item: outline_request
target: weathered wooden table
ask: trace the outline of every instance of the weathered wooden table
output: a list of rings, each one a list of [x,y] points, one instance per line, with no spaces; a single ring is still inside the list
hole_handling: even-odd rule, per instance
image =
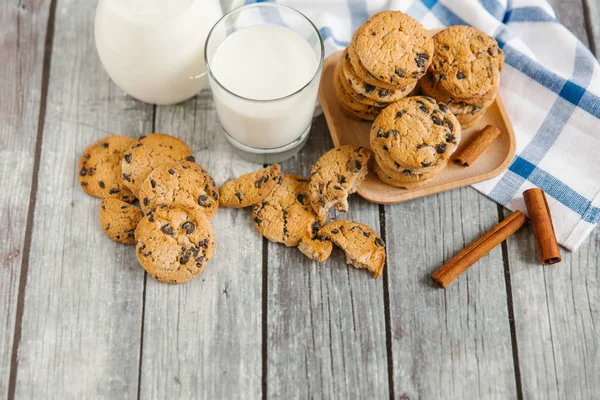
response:
[[[50,1],[8,0],[0,2],[0,222],[0,397],[25,399],[144,398],[261,398],[528,399],[591,399],[600,396],[600,230],[596,230],[576,254],[565,253],[562,265],[539,267],[532,235],[528,227],[498,247],[445,291],[433,287],[428,276],[445,260],[503,218],[507,211],[469,187],[398,205],[381,207],[353,197],[349,217],[377,228],[387,241],[389,262],[382,279],[374,280],[367,273],[347,267],[340,252],[323,266],[307,260],[296,250],[267,242],[252,227],[248,211],[221,209],[214,220],[218,243],[216,257],[198,279],[181,286],[164,285],[147,276],[136,260],[133,248],[112,243],[100,230],[97,208],[99,201],[84,194],[77,183],[76,162],[85,147],[107,134],[122,132],[135,136],[154,131],[174,133],[192,145],[198,160],[212,172],[219,183],[258,167],[235,157],[219,132],[214,107],[208,90],[182,105],[158,108],[130,99],[110,81],[97,59],[93,37],[94,1],[56,0]],[[596,0],[554,0],[559,16],[592,50],[600,51],[600,6]],[[307,174],[311,165],[331,144],[323,117],[317,118],[307,147],[298,157],[283,164],[285,172]]]

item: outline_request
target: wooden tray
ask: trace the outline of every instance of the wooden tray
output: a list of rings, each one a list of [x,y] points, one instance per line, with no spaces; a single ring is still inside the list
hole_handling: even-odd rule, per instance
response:
[[[490,179],[498,175],[506,169],[514,157],[516,149],[516,141],[513,128],[499,94],[495,102],[474,126],[462,132],[462,138],[458,150],[471,141],[472,135],[487,125],[496,126],[502,133],[473,165],[469,167],[459,166],[451,161],[444,170],[439,173],[434,180],[419,188],[408,190],[394,187],[386,184],[379,180],[375,173],[371,171],[358,190],[358,194],[368,201],[379,204],[393,204],[445,191]],[[347,117],[339,107],[333,84],[334,78],[334,69],[342,54],[342,50],[332,55],[325,61],[319,91],[321,105],[328,124],[329,130],[335,146],[348,145],[355,145],[370,148],[369,133],[372,123],[368,121],[360,121]]]

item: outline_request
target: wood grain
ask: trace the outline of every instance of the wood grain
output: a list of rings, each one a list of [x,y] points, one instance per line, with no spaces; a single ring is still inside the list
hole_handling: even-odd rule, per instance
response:
[[[540,267],[534,238],[530,228],[525,228],[507,242],[508,262],[510,266],[516,335],[519,351],[519,358],[524,398],[564,399],[588,399],[596,397],[600,389],[600,341],[598,333],[598,322],[600,318],[600,236],[597,228],[575,254],[563,250],[563,262],[549,267]],[[587,45],[581,0],[553,1],[559,19]],[[587,3],[598,12],[597,2],[591,1]],[[594,27],[599,27],[597,18]]]
[[[587,30],[590,48],[599,60],[600,58],[600,2],[597,0],[583,0],[584,8],[585,19]]]
[[[137,264],[133,248],[114,243],[105,236],[98,221],[99,200],[88,196],[79,188],[77,176],[77,161],[85,148],[105,135],[120,132],[135,136],[150,131],[152,124],[152,108],[127,97],[111,83],[96,57],[92,28],[96,3],[64,0],[57,3],[54,43],[50,75],[46,122],[44,128],[37,197],[22,324],[22,336],[18,350],[19,361],[15,394],[17,398],[133,398],[137,392],[142,300],[143,271]]]
[[[22,263],[28,259],[24,256],[31,227],[27,225],[33,215],[29,213],[36,144],[42,95],[43,67],[46,33],[50,7],[48,2],[24,2],[0,2],[0,52],[2,60],[0,64],[0,86],[2,90],[2,98],[0,102],[0,180],[4,189],[0,192],[0,220],[3,224],[0,235],[0,398],[6,398],[9,393],[9,378],[11,371],[16,374],[16,366],[10,364],[17,359],[11,359],[14,341],[15,323],[19,324],[17,312],[18,295],[21,280]]]
[[[368,394],[368,398],[385,398],[389,397],[382,279],[373,279],[368,273],[346,266],[342,251],[334,251],[331,258],[322,265],[309,260],[296,249],[277,244],[268,243],[268,311],[267,388],[268,398],[360,398]],[[295,158],[282,164],[282,171],[307,176],[313,163],[332,146],[325,128],[324,118],[316,118],[307,147]],[[348,215],[338,213],[335,218],[352,219],[367,224],[379,232],[378,207],[353,195]]]
[[[498,223],[497,205],[470,188],[463,188],[385,208],[389,264],[389,286],[394,384],[396,398],[443,398],[458,399],[513,398],[517,396],[501,247],[493,250],[459,278],[446,290],[437,290],[430,278],[431,273],[465,246]]]
[[[253,227],[250,210],[221,208],[212,221],[217,243],[215,257],[198,278],[184,285],[166,285],[147,277],[141,385],[141,398],[204,398],[208,399],[247,398],[261,398],[262,296],[262,237]],[[156,131],[173,133],[191,146],[198,162],[209,170],[218,184],[263,167],[244,161],[235,155],[222,134],[210,91],[204,91],[200,96],[180,105],[157,108]]]

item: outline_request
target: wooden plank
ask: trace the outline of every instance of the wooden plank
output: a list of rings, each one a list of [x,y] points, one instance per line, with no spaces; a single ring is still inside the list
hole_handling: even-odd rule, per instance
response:
[[[589,41],[590,47],[598,59],[600,59],[600,3],[596,0],[583,0],[586,25]]]
[[[587,46],[589,46],[588,36],[585,22],[583,4],[584,0],[549,0],[549,2],[553,8],[560,22],[564,25],[580,40]]]
[[[524,398],[564,399],[587,399],[596,397],[600,389],[600,343],[597,324],[600,319],[600,256],[599,252],[600,236],[597,229],[575,254],[563,250],[563,262],[546,268],[539,265],[533,236],[528,226],[509,239],[507,246],[510,266],[516,335],[519,348],[519,356]],[[558,18],[587,45],[581,1],[556,1]],[[588,7],[596,13],[594,30],[598,27],[598,3],[588,2]]]
[[[98,219],[99,200],[88,196],[79,188],[77,176],[77,161],[85,148],[105,135],[118,132],[134,135],[148,132],[152,125],[152,108],[127,97],[110,82],[96,55],[92,30],[96,3],[89,1],[58,0],[46,119],[43,138],[36,207],[22,323],[22,336],[18,350],[19,362],[16,385],[16,398],[135,398],[137,391],[142,305],[143,271],[137,264],[133,247],[118,245],[107,238],[102,231]]]
[[[457,399],[516,398],[518,393],[515,375],[502,253],[500,246],[495,249],[444,290],[435,288],[429,275],[447,260],[498,222],[497,205],[471,188],[463,188],[386,208],[386,222],[389,262],[389,289],[395,398],[450,398]]]
[[[26,241],[31,232],[30,225],[31,217],[29,213],[35,154],[42,91],[45,40],[50,7],[48,2],[0,2],[0,53],[2,57],[0,64],[0,86],[2,93],[0,104],[0,181],[5,190],[0,191],[0,219],[4,226],[0,233],[0,398],[6,398],[9,393],[9,383],[12,365],[16,358],[11,360],[16,322],[18,324],[18,293],[21,280],[21,268],[27,247]]]
[[[215,257],[197,279],[183,285],[173,286],[160,283],[151,278],[147,278],[141,386],[141,398],[204,398],[208,399],[247,398],[261,398],[261,378],[262,258],[262,238],[253,227],[249,209],[233,209],[221,208],[212,220],[217,242]],[[211,93],[205,90],[199,97],[177,106],[157,108],[157,131],[172,133],[187,142],[195,152],[196,160],[211,172],[217,184],[261,168],[236,156],[225,140],[218,122]]]
[[[321,264],[308,260],[296,249],[270,243],[268,247],[267,362],[267,392],[269,398],[358,398],[366,396],[370,398],[385,398],[389,397],[383,291],[383,279],[373,279],[368,273],[346,266],[342,251],[334,251],[331,259]],[[312,164],[326,151],[332,147],[323,117],[316,119],[307,147],[297,157],[281,165],[285,172],[308,176]],[[369,225],[379,232],[379,207],[353,196],[349,215],[338,213],[336,217],[340,219],[352,219]]]
[[[551,267],[540,267],[533,236],[530,227],[526,227],[508,241],[508,247],[514,299],[516,332],[518,341],[524,398],[565,399],[593,399],[600,391],[600,337],[597,332],[600,319],[600,233],[597,229],[575,254],[562,250],[563,261]]]

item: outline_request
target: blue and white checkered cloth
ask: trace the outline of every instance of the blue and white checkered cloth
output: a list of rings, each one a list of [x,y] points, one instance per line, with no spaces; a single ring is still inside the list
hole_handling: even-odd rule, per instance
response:
[[[547,193],[558,241],[568,249],[575,250],[586,238],[600,220],[600,70],[595,58],[576,37],[558,22],[552,8],[543,0],[283,0],[277,1],[302,11],[317,25],[325,42],[327,55],[347,46],[353,32],[371,15],[386,9],[401,10],[419,20],[428,30],[454,25],[472,25],[495,37],[506,54],[505,68],[502,73],[501,93],[517,135],[517,156],[506,172],[491,180],[474,185],[474,188],[510,209],[526,211],[522,195],[523,190],[538,186]]]

